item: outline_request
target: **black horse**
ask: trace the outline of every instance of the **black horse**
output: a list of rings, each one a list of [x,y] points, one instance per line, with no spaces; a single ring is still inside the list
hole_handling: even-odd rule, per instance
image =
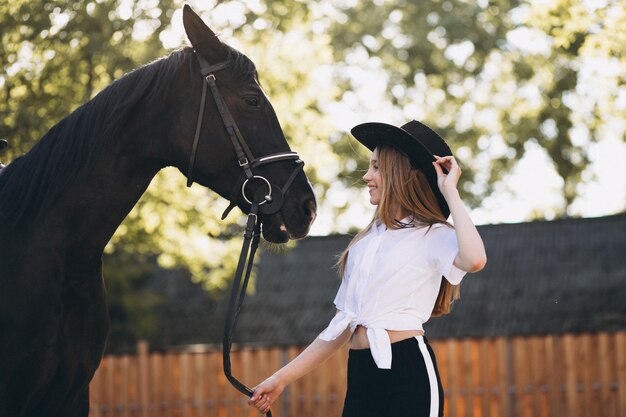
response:
[[[243,195],[232,190],[241,187],[241,158],[209,92],[203,112],[199,114],[206,79],[201,73],[201,63],[214,65],[217,88],[250,152],[256,156],[283,154],[292,156],[272,106],[260,88],[254,64],[244,55],[221,42],[189,7],[185,6],[183,13],[184,26],[192,47],[174,52],[167,57],[133,71],[112,84],[49,130],[30,152],[0,170],[0,417],[88,416],[89,407],[89,383],[101,361],[108,329],[108,316],[101,270],[103,248],[159,170],[173,165],[187,175],[195,136],[199,132],[192,178],[247,211],[251,208]],[[278,243],[305,236],[315,215],[315,197],[305,175],[293,169],[302,162],[293,158],[274,158],[275,162],[252,166],[253,174],[267,178],[270,184],[291,183],[280,210],[270,214],[259,213],[265,239]],[[250,196],[262,188],[264,180],[250,184]]]

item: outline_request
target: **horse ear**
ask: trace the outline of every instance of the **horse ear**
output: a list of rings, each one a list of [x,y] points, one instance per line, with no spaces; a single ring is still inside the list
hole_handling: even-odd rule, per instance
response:
[[[214,33],[192,9],[188,4],[185,4],[183,10],[183,23],[188,38],[194,50],[200,55],[207,59],[209,63],[217,63],[225,60],[227,54],[224,46]]]

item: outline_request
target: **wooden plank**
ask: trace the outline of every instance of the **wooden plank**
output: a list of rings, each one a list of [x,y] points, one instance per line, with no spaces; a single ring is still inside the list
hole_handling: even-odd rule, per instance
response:
[[[178,355],[178,361],[180,368],[180,376],[178,381],[179,395],[175,400],[182,415],[187,416],[189,412],[190,392],[189,376],[190,372],[190,355],[188,352],[184,352]]]
[[[127,373],[128,395],[126,403],[126,416],[131,417],[139,417],[139,412],[138,403],[139,399],[138,368],[138,359],[137,355],[130,355],[129,357]]]
[[[168,417],[171,413],[169,401],[170,392],[170,387],[172,380],[169,356],[165,353],[158,356],[158,358],[160,369],[160,377],[158,385],[159,394],[158,395],[158,401],[156,405],[157,409],[157,415],[160,417]]]
[[[576,349],[574,335],[565,335],[563,338],[563,342],[565,365],[564,369],[565,381],[566,409],[566,415],[573,417],[578,417],[579,404],[576,384],[576,380],[578,365],[576,361],[575,349]]]
[[[169,375],[166,378],[167,383],[165,392],[166,394],[165,400],[167,413],[166,412],[167,417],[172,416],[178,417],[181,416],[179,400],[180,398],[180,374],[181,372],[178,354],[174,353],[168,353],[165,355],[166,361],[166,365],[165,369],[167,370]]]
[[[208,352],[203,354],[204,360],[204,376],[203,378],[205,382],[203,392],[203,402],[202,407],[206,416],[212,417],[219,414],[219,400],[218,396],[219,384],[219,375],[221,371],[219,364],[219,360],[218,353],[214,352]]]
[[[192,397],[193,417],[204,417],[205,413],[203,397],[205,381],[206,376],[203,373],[205,356],[203,352],[195,352],[192,356]]]
[[[563,411],[564,405],[563,407],[561,384],[562,367],[560,364],[560,358],[562,358],[561,349],[561,339],[554,336],[548,336],[545,341],[546,349],[546,367],[548,370],[548,379],[550,398],[550,416],[554,416]]]
[[[289,393],[289,416],[294,416],[303,417],[303,407],[304,399],[302,378],[301,380],[296,381],[290,385],[288,395]],[[300,347],[289,347],[287,350],[287,356],[289,361],[293,360],[302,350]]]
[[[315,386],[319,380],[319,373],[315,370],[304,377],[303,376],[304,390],[304,400],[303,407],[304,405],[302,416],[305,417],[311,417],[315,415],[316,411],[316,404],[314,396],[315,394]]]
[[[447,415],[451,417],[463,417],[462,408],[462,399],[459,392],[459,384],[458,377],[460,373],[459,369],[460,365],[457,353],[458,349],[458,342],[452,339],[446,341],[446,349],[448,361],[448,371],[447,375],[448,383],[448,388]]]
[[[588,366],[589,376],[591,384],[589,388],[590,392],[590,406],[592,410],[592,414],[587,415],[602,415],[600,379],[600,367],[599,365],[601,360],[599,350],[599,342],[597,333],[590,336],[589,350],[588,354],[589,360]]]
[[[609,359],[611,355],[609,344],[609,335],[606,333],[600,333],[598,337],[600,360],[600,392],[601,400],[599,406],[600,407],[599,414],[604,417],[615,417],[613,411],[610,406],[611,402],[611,363]]]
[[[465,417],[475,417],[474,408],[474,393],[473,375],[474,373],[473,366],[474,362],[473,357],[472,341],[468,339],[463,339],[461,345],[461,350],[463,366],[463,385],[465,389]]]
[[[149,392],[150,401],[146,407],[150,417],[163,417],[163,409],[161,405],[164,399],[164,379],[163,368],[164,362],[163,355],[156,353],[150,354],[150,363],[151,369],[150,373]]]
[[[489,375],[490,364],[489,357],[489,349],[490,339],[478,339],[476,343],[478,350],[477,364],[479,368],[477,374],[479,378],[478,385],[480,392],[477,394],[480,395],[480,404],[477,417],[487,417],[491,416],[490,409],[491,385]]]
[[[530,351],[529,353],[531,360],[530,364],[532,373],[531,377],[532,395],[532,417],[549,417],[549,405],[547,387],[548,389],[548,376],[546,373],[546,347],[544,342],[545,336],[536,336],[530,338]]]
[[[471,409],[469,390],[465,376],[470,372],[469,364],[465,352],[465,341],[462,339],[457,342],[455,348],[456,373],[455,377],[456,381],[453,383],[456,385],[457,393],[457,411],[459,417],[470,417]]]
[[[580,415],[583,417],[590,417],[594,415],[596,411],[593,402],[593,379],[592,370],[595,366],[592,356],[591,349],[591,337],[588,333],[579,335],[577,344],[578,350],[577,359],[580,369],[578,384],[583,390],[578,394],[582,400],[580,407]]]
[[[616,368],[617,372],[616,379],[617,383],[618,405],[618,415],[622,416],[626,416],[626,332],[623,332],[615,334]]]
[[[489,339],[487,345],[487,357],[483,365],[487,367],[487,372],[488,378],[486,387],[488,390],[489,406],[488,413],[489,417],[499,417],[503,415],[499,411],[500,398],[501,394],[499,390],[498,369],[498,352],[497,339]]]
[[[149,376],[148,353],[148,343],[145,341],[139,341],[137,344],[138,377],[138,414],[142,417],[150,417],[150,414],[147,408],[147,404],[150,402],[149,397],[148,374]]]
[[[498,375],[500,399],[499,410],[498,416],[506,417],[512,415],[513,409],[512,411],[513,404],[511,400],[512,398],[510,391],[511,387],[511,379],[512,379],[510,366],[511,360],[510,356],[511,354],[510,340],[503,338],[498,338],[496,343],[497,345],[497,353]]]
[[[514,408],[513,406],[514,416],[524,417],[528,417],[527,414],[528,403],[526,394],[529,378],[527,354],[526,353],[525,339],[521,337],[514,337],[511,341],[511,359],[512,379],[513,387],[508,388],[514,388],[513,399]]]

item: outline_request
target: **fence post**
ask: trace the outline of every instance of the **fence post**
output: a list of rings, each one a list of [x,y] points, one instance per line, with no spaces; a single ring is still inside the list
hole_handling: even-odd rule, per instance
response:
[[[626,332],[622,332],[615,334],[616,342],[617,366],[617,375],[618,405],[619,408],[618,415],[626,415]]]
[[[139,408],[141,417],[150,417],[150,412],[149,408],[150,402],[148,396],[149,396],[148,383],[149,374],[148,367],[148,342],[144,340],[139,340],[137,344],[138,366],[139,370],[138,374],[139,385],[138,389],[139,399]]]
[[[513,360],[512,343],[512,338],[505,338],[504,341],[504,370],[503,368],[504,375],[502,382],[505,389],[503,393],[506,400],[506,412],[508,416],[515,416],[516,400],[515,396],[517,387],[514,384]]]

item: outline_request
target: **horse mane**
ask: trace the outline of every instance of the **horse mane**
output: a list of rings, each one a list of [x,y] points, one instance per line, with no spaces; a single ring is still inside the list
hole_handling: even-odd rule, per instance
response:
[[[143,100],[149,102],[162,100],[163,93],[174,85],[178,68],[186,62],[190,72],[194,68],[191,64],[194,51],[188,47],[136,69],[110,84],[90,100],[79,107],[49,130],[28,153],[16,159],[0,172],[0,225],[4,228],[16,227],[24,221],[32,222],[55,203],[61,193],[74,183],[108,147],[135,114],[136,105]],[[252,61],[233,48],[225,45],[234,73],[248,76],[252,73],[256,78],[256,70]]]

